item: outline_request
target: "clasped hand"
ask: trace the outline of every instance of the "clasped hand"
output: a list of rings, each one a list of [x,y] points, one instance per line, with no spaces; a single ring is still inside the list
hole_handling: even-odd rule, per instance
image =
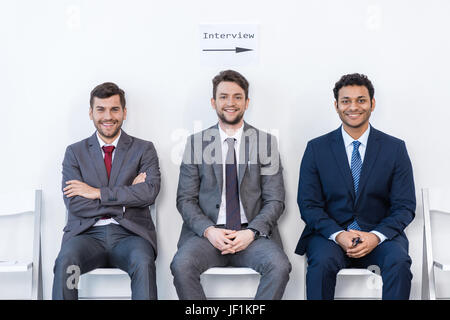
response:
[[[360,258],[365,256],[368,254],[379,244],[380,240],[374,233],[366,232],[355,230],[351,230],[347,231],[344,231],[338,234],[336,238],[336,241],[346,253],[348,257],[353,258]],[[360,243],[353,247],[353,242],[352,240],[357,237],[361,238],[360,239]]]
[[[237,231],[233,230],[218,228],[211,226],[206,229],[204,235],[210,242],[214,247],[221,251],[222,255],[233,254],[246,249],[254,239],[254,235],[253,231],[246,229]]]

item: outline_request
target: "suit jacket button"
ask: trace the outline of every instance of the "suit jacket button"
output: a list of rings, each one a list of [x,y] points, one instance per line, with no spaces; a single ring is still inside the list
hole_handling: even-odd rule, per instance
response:
[[[220,207],[220,205],[218,204],[216,204],[216,208],[219,209]]]

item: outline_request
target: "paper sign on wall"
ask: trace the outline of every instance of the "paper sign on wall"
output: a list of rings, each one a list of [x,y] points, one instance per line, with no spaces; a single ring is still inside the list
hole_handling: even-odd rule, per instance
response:
[[[254,65],[258,63],[258,25],[254,24],[202,24],[199,29],[201,64],[207,66],[217,66],[230,65],[241,66]]]

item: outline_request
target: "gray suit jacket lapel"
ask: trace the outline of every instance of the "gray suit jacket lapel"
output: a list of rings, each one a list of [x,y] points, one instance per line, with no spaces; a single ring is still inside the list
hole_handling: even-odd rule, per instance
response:
[[[244,126],[240,145],[239,158],[239,168],[238,173],[239,187],[242,183],[242,181],[246,171],[249,158],[249,151],[250,147],[249,142],[252,141],[256,141],[257,137],[253,137],[250,140],[250,136],[253,136],[256,132],[256,130],[245,122],[244,121]],[[247,131],[250,129],[252,131]]]
[[[120,138],[118,142],[117,147],[114,152],[114,157],[111,170],[109,182],[109,186],[115,186],[119,174],[125,158],[131,145],[132,139],[122,130]]]
[[[107,173],[99,143],[97,137],[96,132],[89,138],[88,142],[89,154],[94,165],[96,173],[101,184],[101,186],[107,186],[108,182]]]
[[[223,185],[223,176],[222,153],[222,148],[219,131],[218,124],[216,124],[203,132],[202,139],[203,146],[202,150],[203,154],[201,156],[204,162],[206,156],[210,156],[213,158],[206,161],[213,161],[211,163],[218,185],[220,194],[222,193]]]

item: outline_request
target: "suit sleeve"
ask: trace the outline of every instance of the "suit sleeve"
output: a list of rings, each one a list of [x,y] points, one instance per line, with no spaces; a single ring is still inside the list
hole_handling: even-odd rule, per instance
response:
[[[107,207],[102,205],[99,200],[92,200],[79,196],[67,197],[63,195],[64,202],[68,211],[73,215],[80,218],[91,218],[108,214],[108,215],[115,216],[122,214],[123,208],[118,206],[114,207]],[[68,146],[66,150],[63,162],[62,177],[63,175],[62,184],[62,189],[64,189],[68,180],[75,180],[84,181],[78,162],[71,146]]]
[[[329,216],[325,210],[325,198],[323,192],[319,174],[315,159],[313,143],[309,142],[306,148],[302,161],[300,169],[298,192],[297,200],[301,215],[301,217],[308,227],[319,233],[327,239],[336,232],[344,230],[337,223],[336,221]]]
[[[283,168],[282,168],[280,155],[278,149],[276,137],[269,135],[268,147],[270,145],[271,160],[266,163],[261,163],[261,188],[262,208],[252,221],[250,221],[248,227],[258,230],[262,234],[269,235],[271,230],[276,226],[277,222],[285,208],[285,193],[283,175]]]
[[[154,203],[160,189],[161,180],[158,157],[155,149],[153,143],[148,142],[142,156],[140,164],[139,172],[146,172],[146,177],[145,182],[127,186],[101,187],[101,204],[107,206],[116,206],[118,205],[128,207],[144,207],[149,206]]]
[[[390,194],[390,213],[373,229],[385,235],[389,239],[391,239],[403,231],[415,217],[415,210],[416,206],[415,191],[412,167],[405,144],[402,140],[397,152],[395,165],[393,173]]]
[[[198,165],[194,163],[194,151],[191,143],[192,136],[190,136],[186,145],[182,162],[180,166],[180,170],[177,194],[177,208],[181,215],[185,224],[200,237],[203,237],[204,231],[209,227],[215,225],[215,224],[202,210],[199,205],[200,179]]]

